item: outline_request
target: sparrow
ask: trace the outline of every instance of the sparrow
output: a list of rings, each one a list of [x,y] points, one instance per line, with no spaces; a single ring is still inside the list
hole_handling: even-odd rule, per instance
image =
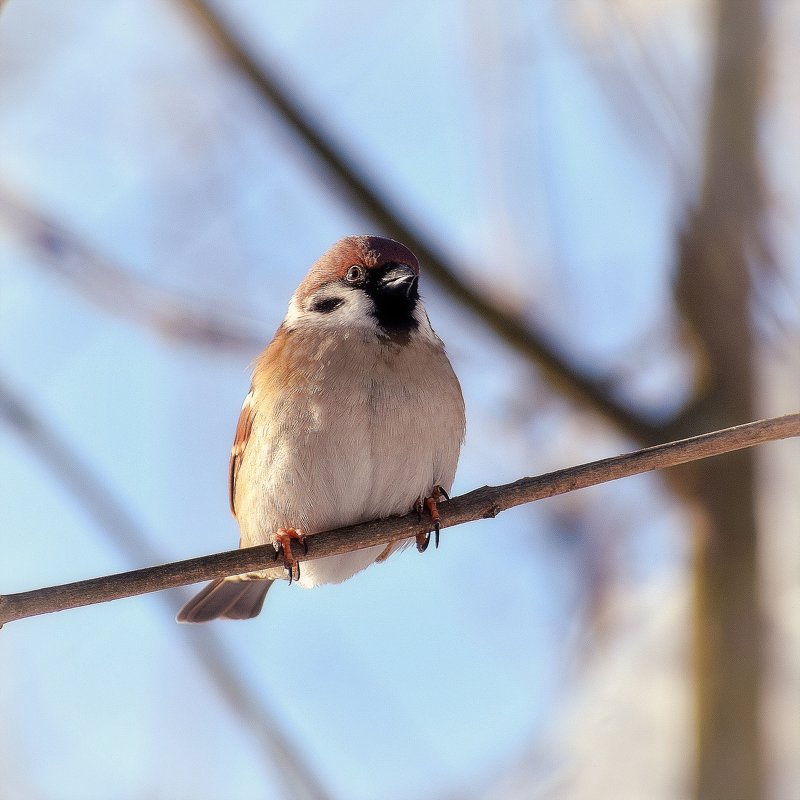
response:
[[[251,385],[240,414],[229,464],[229,503],[240,530],[240,548],[271,543],[282,557],[289,581],[306,588],[343,581],[410,543],[412,539],[304,562],[301,569],[292,549],[303,546],[306,535],[380,518],[427,510],[434,521],[438,546],[438,502],[450,492],[465,431],[465,407],[460,386],[441,341],[432,328],[419,293],[420,266],[414,254],[399,242],[375,236],[349,236],[337,242],[314,264],[291,298],[287,313],[270,344],[254,361]],[[262,571],[214,580],[181,609],[178,622],[204,622],[215,618],[246,619],[258,616],[272,581]],[[420,552],[427,546],[429,533],[415,538]]]

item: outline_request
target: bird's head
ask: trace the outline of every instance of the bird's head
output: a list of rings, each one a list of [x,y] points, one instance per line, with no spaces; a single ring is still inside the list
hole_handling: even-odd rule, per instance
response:
[[[394,339],[406,337],[427,321],[418,293],[419,265],[413,253],[403,245],[395,241],[375,236],[349,236],[337,242],[313,265],[293,296],[284,325],[289,330],[297,328],[336,330],[358,329]]]

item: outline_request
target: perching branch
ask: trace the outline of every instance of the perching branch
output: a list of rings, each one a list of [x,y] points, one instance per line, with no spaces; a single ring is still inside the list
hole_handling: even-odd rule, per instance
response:
[[[799,413],[758,421],[577,466],[495,487],[485,486],[441,504],[441,527],[445,528],[476,520],[495,517],[501,512],[519,505],[644,472],[661,469],[746,448],[769,441],[800,436],[800,417]],[[0,596],[0,625],[19,619],[180,586],[204,580],[262,569],[273,562],[275,553],[271,545],[261,545],[53,587]],[[414,512],[405,516],[374,521],[307,536],[308,554],[298,553],[298,560],[305,561],[349,552],[408,538],[430,530],[430,520],[420,520]],[[509,550],[509,545],[501,542],[494,549]],[[275,567],[275,578],[282,577],[283,570]]]

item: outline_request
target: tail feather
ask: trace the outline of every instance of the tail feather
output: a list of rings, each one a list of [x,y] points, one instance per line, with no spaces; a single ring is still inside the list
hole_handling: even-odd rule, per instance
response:
[[[248,619],[257,616],[261,610],[268,590],[273,581],[269,580],[243,580],[235,578],[216,579],[210,583],[182,607],[176,618],[179,623],[195,623],[206,622],[216,618],[239,619]]]

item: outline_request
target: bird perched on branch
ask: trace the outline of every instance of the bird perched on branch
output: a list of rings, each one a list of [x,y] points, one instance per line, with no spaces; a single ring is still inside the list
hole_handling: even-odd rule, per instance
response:
[[[341,582],[410,542],[400,542],[299,563],[294,558],[306,535],[414,510],[429,512],[438,531],[437,503],[451,488],[466,426],[461,388],[439,338],[433,331],[418,292],[419,266],[415,255],[399,242],[373,236],[350,236],[336,243],[315,263],[292,297],[288,312],[271,343],[255,362],[252,384],[243,405],[231,454],[229,480],[231,509],[240,526],[240,548],[271,543],[283,560],[288,579],[306,587]],[[179,611],[179,622],[202,622],[215,618],[246,619],[258,615],[272,581],[258,572],[213,581]],[[419,551],[427,548],[428,534],[416,538]]]

